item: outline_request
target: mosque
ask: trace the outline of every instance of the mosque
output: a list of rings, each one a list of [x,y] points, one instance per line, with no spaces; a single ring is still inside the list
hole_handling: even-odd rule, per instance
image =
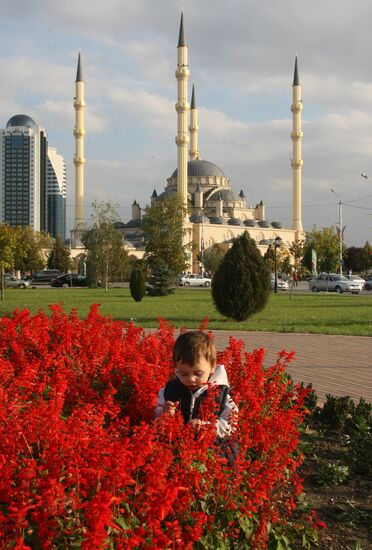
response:
[[[165,196],[179,195],[189,214],[184,221],[187,237],[193,244],[189,253],[189,267],[194,272],[199,272],[201,267],[198,257],[206,250],[218,243],[227,249],[234,238],[247,231],[255,241],[263,255],[272,241],[279,236],[285,248],[289,248],[292,242],[303,238],[301,195],[301,179],[303,162],[301,158],[301,113],[303,106],[301,96],[301,90],[296,56],[292,89],[292,132],[293,156],[291,161],[293,185],[292,198],[292,227],[286,228],[278,221],[270,221],[266,219],[265,205],[262,199],[253,207],[249,204],[243,191],[236,193],[231,186],[229,178],[217,164],[201,158],[199,150],[198,139],[199,127],[194,85],[192,88],[191,105],[188,101],[188,81],[190,73],[188,63],[188,48],[186,42],[183,21],[183,14],[181,14],[177,52],[177,66],[175,74],[177,81],[178,96],[176,105],[177,119],[177,135],[175,139],[177,150],[177,167],[168,179],[164,190],[160,195],[155,189],[151,197],[151,205]],[[76,143],[76,153],[74,157],[76,196],[75,229],[79,227],[83,218],[82,212],[84,155],[84,135],[83,112],[85,104],[83,82],[79,56],[74,105],[76,113],[76,125],[74,131]],[[144,243],[142,227],[142,209],[135,199],[132,205],[132,218],[128,223],[118,222],[115,227],[123,235],[124,245],[129,253],[141,258],[144,253]]]

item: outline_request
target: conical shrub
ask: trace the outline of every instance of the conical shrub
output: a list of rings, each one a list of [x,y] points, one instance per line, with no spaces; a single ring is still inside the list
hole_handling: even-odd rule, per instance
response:
[[[145,284],[145,278],[144,274],[142,270],[138,265],[134,265],[134,266],[131,272],[129,285],[131,294],[133,298],[136,302],[140,302],[144,296],[146,291]]]
[[[249,236],[248,232],[244,232],[241,236],[235,239],[231,248],[224,256],[212,280],[212,296],[217,310],[223,315],[239,321],[244,321],[251,315],[259,311],[265,307],[270,291],[270,272],[253,239]]]

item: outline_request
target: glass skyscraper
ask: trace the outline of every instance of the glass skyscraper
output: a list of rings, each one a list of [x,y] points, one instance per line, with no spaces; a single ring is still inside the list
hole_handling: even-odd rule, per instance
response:
[[[28,226],[37,231],[49,232],[54,238],[58,233],[65,239],[66,178],[63,158],[52,149],[51,158],[59,158],[56,162],[48,158],[48,147],[47,136],[43,128],[27,115],[21,114],[12,117],[8,122],[5,129],[0,130],[0,223],[5,223],[12,227],[21,226]]]

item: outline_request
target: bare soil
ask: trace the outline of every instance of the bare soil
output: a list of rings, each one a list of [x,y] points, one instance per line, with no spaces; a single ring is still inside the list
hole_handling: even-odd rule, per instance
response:
[[[333,483],[323,484],[326,481],[324,471],[329,465],[336,464],[336,470],[348,464],[347,456],[348,450],[340,433],[328,434],[308,429],[302,437],[302,445],[305,455],[305,459],[301,469],[301,473],[304,479],[304,488],[306,497],[312,508],[316,510],[319,519],[327,523],[327,528],[319,530],[319,539],[317,548],[331,550],[372,550],[372,478],[370,473],[362,475],[353,473],[350,469],[346,479],[340,482],[336,479]]]

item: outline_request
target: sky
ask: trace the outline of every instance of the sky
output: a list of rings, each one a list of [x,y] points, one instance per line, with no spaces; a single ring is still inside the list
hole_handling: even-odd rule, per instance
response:
[[[67,172],[67,227],[72,228],[74,220],[74,114],[73,104],[78,53],[82,56],[86,106],[85,221],[91,223],[93,200],[109,201],[116,205],[122,222],[130,221],[133,200],[145,208],[154,189],[160,194],[177,165],[176,118],[177,83],[175,75],[180,14],[184,12],[184,27],[189,56],[189,97],[194,82],[199,118],[199,145],[201,157],[218,165],[230,179],[232,188],[238,193],[242,190],[252,207],[262,200],[266,206],[266,219],[292,227],[291,110],[294,61],[297,54],[302,94],[303,222],[305,231],[338,225],[340,200],[346,245],[362,246],[366,240],[372,241],[372,49],[371,34],[372,4],[370,0],[221,0],[47,0],[0,0],[0,128],[14,115],[22,113],[29,115],[47,131],[49,144],[65,157]]]

